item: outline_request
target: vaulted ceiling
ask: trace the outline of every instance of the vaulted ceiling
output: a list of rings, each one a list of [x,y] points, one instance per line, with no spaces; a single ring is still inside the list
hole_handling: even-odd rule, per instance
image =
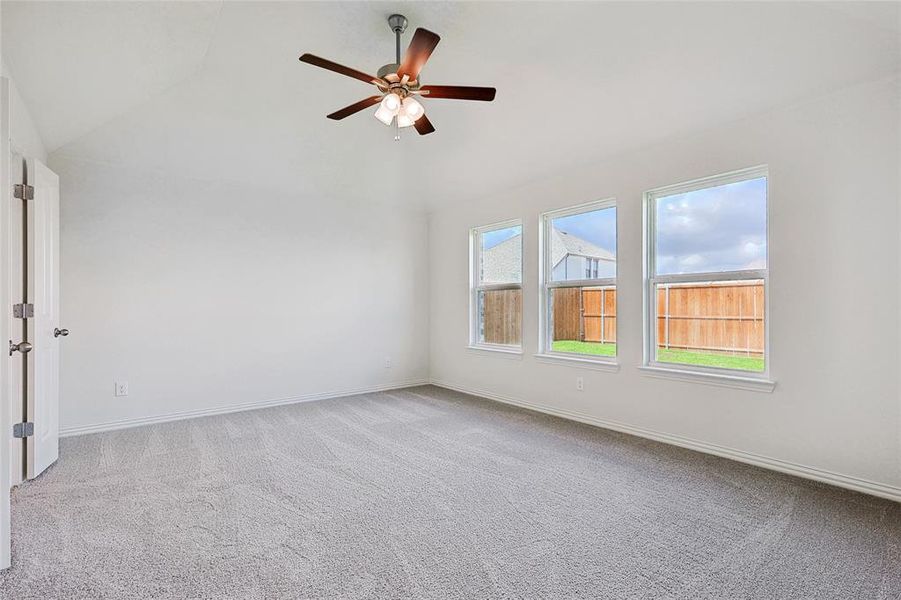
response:
[[[899,9],[896,3],[533,3],[47,2],[2,2],[2,54],[51,154],[203,179],[237,180],[298,192],[303,197],[390,201],[425,210],[510,187],[571,166],[729,121],[852,84],[899,72]],[[421,26],[439,33],[442,39],[421,77],[425,83],[491,85],[499,89],[495,103],[424,100],[437,133],[421,138],[411,131],[395,144],[391,131],[365,111],[338,123],[324,119],[326,114],[373,93],[372,86],[300,63],[297,56],[310,52],[371,73],[393,60],[393,38],[384,19],[393,12],[405,13],[412,29]]]

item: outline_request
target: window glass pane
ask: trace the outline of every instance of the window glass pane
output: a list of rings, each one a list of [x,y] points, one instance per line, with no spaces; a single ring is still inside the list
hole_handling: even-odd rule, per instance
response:
[[[551,219],[549,251],[550,251],[551,281],[558,281],[601,278],[611,278],[616,276],[616,207],[612,207]]]
[[[480,291],[478,295],[479,309],[479,339],[481,343],[510,345],[521,345],[521,329],[522,293],[520,289],[512,290],[500,290]]]
[[[587,286],[582,287],[551,288],[549,301],[551,322],[549,328],[552,338],[551,351],[604,356],[616,356],[616,286]]]
[[[766,223],[767,179],[763,177],[684,193],[656,198],[656,251],[655,262],[657,275],[767,269]]]
[[[762,372],[765,366],[764,352],[765,340],[764,280],[723,282],[660,284],[656,286],[656,302],[657,338],[656,361],[663,362]]]
[[[479,260],[480,270],[479,283],[484,284],[522,283],[522,227],[518,225],[512,227],[482,232],[479,237]]]

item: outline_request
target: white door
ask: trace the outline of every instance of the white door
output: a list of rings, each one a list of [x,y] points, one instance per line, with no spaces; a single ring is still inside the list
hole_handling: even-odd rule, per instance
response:
[[[34,435],[27,438],[27,479],[35,478],[57,460],[59,440],[59,345],[62,338],[59,334],[59,177],[38,160],[27,159],[27,180],[34,188],[34,199],[28,202],[28,301],[34,304],[34,317],[28,320],[28,338],[34,346],[28,361],[27,388],[28,420],[34,423]]]

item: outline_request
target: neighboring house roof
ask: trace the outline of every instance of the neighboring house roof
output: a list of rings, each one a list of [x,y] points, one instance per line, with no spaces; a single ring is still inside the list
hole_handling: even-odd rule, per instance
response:
[[[504,283],[521,282],[522,257],[521,234],[518,234],[484,251],[482,258],[482,281],[486,283]]]
[[[508,283],[521,281],[522,257],[521,233],[484,251],[482,258],[482,281],[486,283]],[[614,262],[616,258],[612,253],[589,242],[560,230],[553,229],[552,240],[552,265],[555,266],[568,255],[579,256]]]
[[[615,262],[615,257],[612,253],[589,242],[566,232],[554,228],[552,235],[552,264],[556,265],[567,255],[580,256]]]

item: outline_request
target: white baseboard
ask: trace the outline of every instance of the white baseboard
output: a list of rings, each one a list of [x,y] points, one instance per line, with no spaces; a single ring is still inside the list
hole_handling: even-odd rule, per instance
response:
[[[410,387],[429,384],[429,379],[410,380],[369,387],[317,393],[216,407],[206,409],[190,410],[151,416],[118,420],[86,425],[60,428],[59,437],[67,437],[122,429],[160,423],[224,414],[303,402],[307,402]]]
[[[706,453],[800,477],[821,482],[891,500],[901,503],[901,487],[880,483],[751,453],[684,437],[633,426],[576,412],[544,406],[501,395],[491,392],[458,385],[444,381],[432,379],[430,384],[464,393],[591,425]]]

